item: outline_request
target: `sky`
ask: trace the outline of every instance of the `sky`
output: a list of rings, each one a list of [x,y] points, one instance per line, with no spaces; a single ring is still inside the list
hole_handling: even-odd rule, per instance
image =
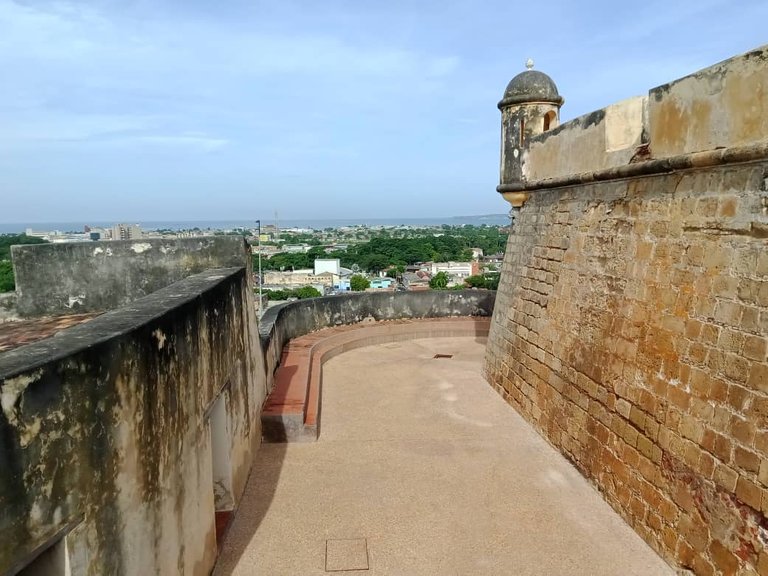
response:
[[[496,106],[509,79],[523,70],[527,57],[554,79],[566,101],[560,115],[563,122],[764,44],[768,7],[766,0],[647,0],[643,2],[474,0],[94,0],[88,1],[0,0],[0,222],[211,220],[271,218],[277,210],[281,219],[322,218],[433,217],[505,213],[509,206],[497,195],[500,119]]]

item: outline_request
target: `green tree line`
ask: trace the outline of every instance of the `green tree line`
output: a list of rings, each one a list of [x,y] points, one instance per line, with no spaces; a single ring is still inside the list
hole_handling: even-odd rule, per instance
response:
[[[349,268],[356,264],[361,269],[374,273],[394,267],[428,261],[465,261],[471,258],[471,248],[478,247],[486,253],[496,253],[503,251],[507,236],[494,227],[484,226],[447,227],[440,229],[424,229],[422,236],[410,237],[392,237],[388,230],[380,231],[368,241],[352,245],[345,251],[326,251],[323,247],[315,246],[306,253],[278,253],[267,259],[262,258],[262,268],[266,270],[283,270],[313,268],[315,258],[339,258],[342,266]]]
[[[321,292],[311,286],[305,286],[300,288],[292,289],[264,290],[263,293],[271,300],[287,300],[291,298],[304,299],[309,298],[313,298],[322,296]]]

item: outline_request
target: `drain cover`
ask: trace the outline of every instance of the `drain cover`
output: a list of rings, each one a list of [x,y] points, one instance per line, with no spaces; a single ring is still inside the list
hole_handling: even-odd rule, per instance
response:
[[[453,357],[453,355],[451,354],[435,354],[433,358],[438,359],[449,359]]]
[[[326,558],[325,571],[330,572],[360,570],[369,570],[368,560],[367,541],[364,537],[356,539],[330,539],[326,540]]]

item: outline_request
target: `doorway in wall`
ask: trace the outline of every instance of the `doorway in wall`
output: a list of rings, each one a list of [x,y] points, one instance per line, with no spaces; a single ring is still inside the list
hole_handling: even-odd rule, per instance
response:
[[[231,520],[234,506],[234,501],[232,493],[231,444],[231,427],[228,406],[228,388],[226,386],[214,403],[209,414],[209,424],[212,460],[212,476],[214,497],[217,544],[220,548],[225,533]]]

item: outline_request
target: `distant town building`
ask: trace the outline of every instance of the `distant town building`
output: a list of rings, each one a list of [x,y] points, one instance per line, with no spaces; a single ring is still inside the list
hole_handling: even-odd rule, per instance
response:
[[[430,270],[432,275],[436,274],[440,272],[445,272],[450,277],[464,278],[479,273],[479,267],[476,261],[471,262],[445,262],[431,263]]]
[[[287,244],[282,246],[282,252],[293,253],[305,253],[310,250],[311,246],[306,244]]]
[[[341,274],[341,268],[340,259],[314,259],[314,274],[317,275],[326,272],[328,272],[337,276]]]
[[[429,289],[429,281],[431,278],[430,274],[420,270],[415,272],[407,271],[403,274],[403,283],[408,290],[422,290]]]
[[[312,269],[299,269],[301,270],[279,272],[273,271],[269,271],[264,274],[264,285],[295,288],[305,286],[311,286],[332,287],[334,283],[335,278],[333,274],[329,272],[324,272],[315,276]]]
[[[36,231],[31,228],[26,228],[25,233],[26,236],[42,238],[47,238],[51,233],[47,231]]]
[[[378,290],[385,289],[393,289],[396,283],[394,279],[386,277],[388,278],[376,278],[370,280],[370,289],[374,289]]]
[[[112,240],[126,240],[141,239],[143,236],[142,230],[138,224],[117,224],[112,227]]]
[[[485,265],[491,264],[499,266],[502,264],[504,253],[499,253],[491,255],[483,256],[481,262]]]

